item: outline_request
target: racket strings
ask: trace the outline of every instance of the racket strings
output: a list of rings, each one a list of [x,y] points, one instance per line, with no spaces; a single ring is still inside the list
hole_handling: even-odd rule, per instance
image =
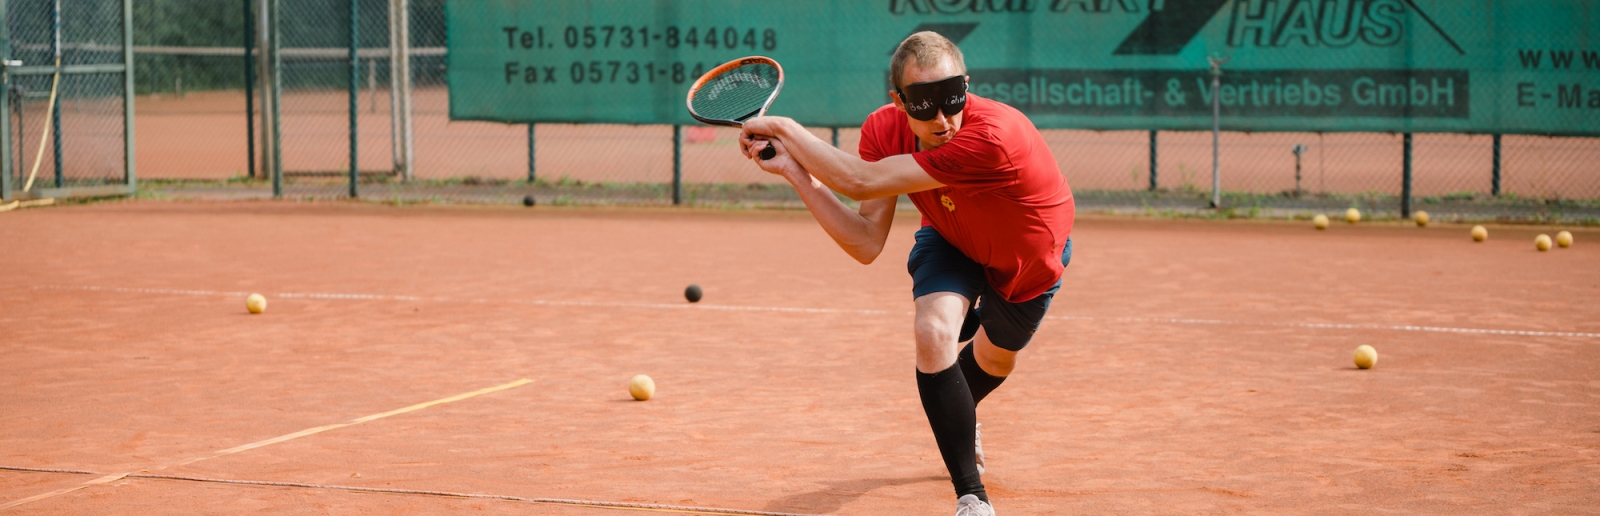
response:
[[[779,87],[778,70],[771,66],[762,64],[737,67],[705,82],[693,95],[691,107],[696,114],[707,118],[740,122],[759,113],[773,93]]]

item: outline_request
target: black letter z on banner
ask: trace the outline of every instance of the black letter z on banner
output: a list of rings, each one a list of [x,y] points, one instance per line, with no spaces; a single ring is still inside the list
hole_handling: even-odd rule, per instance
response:
[[[1171,55],[1179,53],[1220,10],[1228,0],[1166,0],[1163,10],[1154,10],[1114,51],[1113,55]]]

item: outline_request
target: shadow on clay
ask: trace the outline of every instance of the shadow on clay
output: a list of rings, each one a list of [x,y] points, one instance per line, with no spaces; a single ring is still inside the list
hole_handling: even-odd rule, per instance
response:
[[[859,479],[824,483],[826,487],[812,491],[788,496],[770,501],[763,510],[774,512],[798,512],[816,514],[824,514],[836,512],[844,505],[852,502],[869,492],[884,487],[899,486],[927,482],[948,481],[948,477],[940,476],[880,479]]]

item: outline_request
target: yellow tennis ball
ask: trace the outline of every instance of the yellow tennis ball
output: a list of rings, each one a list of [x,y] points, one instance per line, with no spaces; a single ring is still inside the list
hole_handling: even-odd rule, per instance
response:
[[[1347,222],[1353,224],[1358,223],[1361,219],[1361,212],[1356,208],[1350,208],[1346,211],[1345,218]]]
[[[649,376],[641,374],[634,377],[630,380],[628,389],[631,396],[638,401],[645,401],[651,399],[655,391],[655,385],[653,381]]]
[[[1430,221],[1429,214],[1425,211],[1417,211],[1413,217],[1415,222],[1418,227],[1426,227]]]
[[[1542,252],[1550,249],[1552,245],[1552,240],[1548,235],[1540,234],[1535,239],[1535,245],[1536,249]]]
[[[247,311],[252,314],[259,314],[265,311],[267,304],[265,297],[260,294],[253,293],[248,296],[246,302]]]
[[[1317,214],[1313,219],[1314,227],[1318,230],[1326,230],[1329,224],[1329,220],[1327,216],[1322,214]]]
[[[1362,345],[1357,347],[1354,353],[1354,362],[1357,367],[1361,369],[1370,369],[1376,364],[1378,357],[1376,350],[1371,345]]]
[[[1484,242],[1488,237],[1488,231],[1483,225],[1475,225],[1471,231],[1471,237],[1476,242]]]
[[[1573,242],[1573,235],[1568,231],[1561,231],[1556,235],[1555,241],[1558,246],[1562,248],[1567,248],[1571,246]]]

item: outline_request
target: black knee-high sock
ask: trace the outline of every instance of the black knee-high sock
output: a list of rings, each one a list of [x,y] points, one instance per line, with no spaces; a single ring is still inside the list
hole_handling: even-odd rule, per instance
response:
[[[976,468],[974,443],[975,435],[975,405],[959,366],[953,364],[945,370],[934,374],[928,374],[918,371],[916,375],[920,397],[942,457],[950,474],[957,496],[972,494],[987,502],[988,498]]]
[[[990,375],[977,364],[974,354],[973,343],[968,343],[959,354],[958,363],[965,379],[967,380],[974,406],[978,404],[989,394],[1004,382],[1007,377],[998,377]]]

